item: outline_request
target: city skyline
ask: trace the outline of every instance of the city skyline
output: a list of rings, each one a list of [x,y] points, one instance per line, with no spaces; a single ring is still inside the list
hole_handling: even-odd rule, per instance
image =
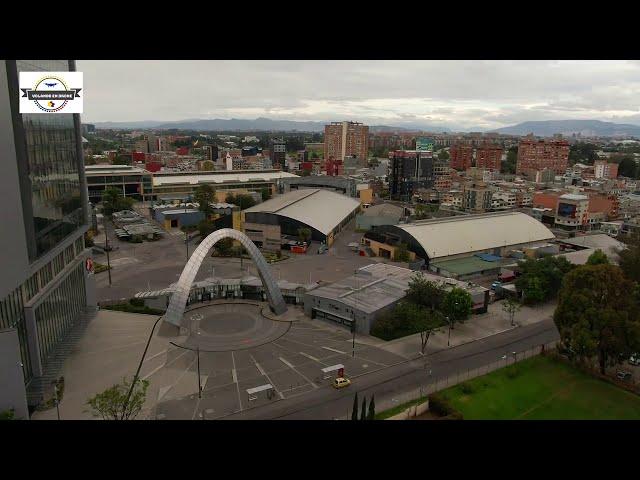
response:
[[[78,70],[84,72],[87,95],[94,97],[86,104],[83,122],[107,122],[156,120],[168,122],[189,119],[251,119],[265,117],[276,120],[319,121],[349,119],[372,125],[390,125],[411,128],[434,126],[458,130],[490,130],[528,121],[551,120],[598,120],[640,125],[640,107],[636,104],[640,94],[640,62],[636,61],[241,61],[88,61],[78,61]],[[126,89],[122,85],[122,78],[126,78]]]

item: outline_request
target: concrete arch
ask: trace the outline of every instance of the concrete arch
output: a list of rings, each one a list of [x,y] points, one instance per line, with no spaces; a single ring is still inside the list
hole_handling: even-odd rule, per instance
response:
[[[225,228],[216,231],[207,236],[194,251],[182,272],[166,312],[164,320],[178,327],[183,326],[182,322],[186,305],[193,282],[204,259],[212,247],[219,241],[225,238],[229,238],[239,241],[245,248],[256,264],[262,283],[265,288],[270,306],[274,313],[279,315],[285,312],[287,308],[280,290],[271,273],[269,266],[261,253],[250,239],[242,232],[232,229]]]

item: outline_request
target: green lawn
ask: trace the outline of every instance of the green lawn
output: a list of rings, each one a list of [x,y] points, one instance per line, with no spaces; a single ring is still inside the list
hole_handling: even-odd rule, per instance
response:
[[[620,419],[640,419],[640,396],[631,393],[581,372],[568,365],[543,356],[537,356],[445,390],[441,394],[468,419],[599,419],[603,420]]]

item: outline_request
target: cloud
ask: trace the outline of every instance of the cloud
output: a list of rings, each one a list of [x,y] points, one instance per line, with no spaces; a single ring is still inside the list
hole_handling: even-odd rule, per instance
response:
[[[261,116],[280,119],[325,121],[347,119],[398,124],[422,122],[460,128],[496,128],[527,120],[586,118],[640,123],[640,62],[633,61],[265,61],[77,61],[78,70],[84,72],[86,97],[83,121],[181,120],[187,118],[255,118]]]

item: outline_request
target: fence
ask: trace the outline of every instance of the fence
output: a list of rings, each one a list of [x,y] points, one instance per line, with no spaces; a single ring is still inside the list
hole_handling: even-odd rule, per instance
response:
[[[459,384],[477,377],[485,375],[499,369],[538,355],[543,351],[553,351],[558,341],[554,341],[544,344],[537,345],[523,351],[515,352],[511,351],[505,353],[503,357],[484,365],[471,369],[463,369],[451,374],[440,376],[431,376],[429,363],[425,362],[425,382],[412,390],[392,396],[391,398],[380,399],[376,398],[376,411],[381,412],[407,403],[416,401],[421,398]],[[339,418],[343,420],[351,419],[350,415]]]

